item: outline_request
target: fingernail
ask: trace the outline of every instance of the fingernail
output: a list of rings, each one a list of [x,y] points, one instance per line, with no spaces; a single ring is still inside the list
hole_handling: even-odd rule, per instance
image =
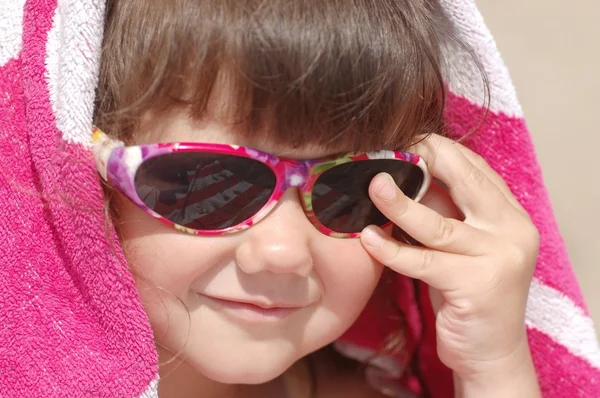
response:
[[[385,176],[379,178],[378,185],[376,189],[375,194],[381,199],[385,201],[389,201],[395,196],[397,188],[395,182],[389,174],[385,173],[384,172]]]
[[[376,248],[382,246],[385,240],[383,236],[379,231],[379,230],[373,227],[367,227],[362,231],[361,238],[362,241],[365,245]]]

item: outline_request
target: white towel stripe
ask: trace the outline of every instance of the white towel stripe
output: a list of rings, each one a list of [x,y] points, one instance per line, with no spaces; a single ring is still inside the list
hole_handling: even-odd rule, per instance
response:
[[[4,65],[9,61],[17,57],[22,48],[22,32],[25,0],[4,0],[0,2],[0,31],[0,67]]]
[[[93,110],[99,63],[99,57],[102,38],[105,1],[97,0],[59,0],[55,13],[52,27],[48,34],[48,39],[46,47],[46,76],[48,83],[52,108],[56,119],[57,128],[63,133],[63,137],[67,142],[91,145],[91,131]]]
[[[523,112],[519,102],[507,68],[498,50],[494,39],[476,5],[474,0],[440,0],[441,4],[455,27],[460,38],[474,50],[487,73],[489,79],[491,94],[491,100],[490,109],[495,112],[503,112],[510,116],[523,117]],[[481,106],[484,102],[483,80],[479,78],[480,74],[472,60],[466,53],[452,46],[445,54],[447,66],[445,71],[450,90],[454,93],[463,96],[472,102]]]
[[[147,390],[141,394],[138,398],[158,398],[158,386],[159,378],[157,375],[155,380],[151,382]]]
[[[551,338],[557,343],[563,346],[573,354],[587,361],[596,368],[600,370],[600,350],[592,319],[583,312],[575,303],[562,293],[543,284],[535,278],[531,285],[528,303],[526,311],[526,321],[528,326],[545,334]]]

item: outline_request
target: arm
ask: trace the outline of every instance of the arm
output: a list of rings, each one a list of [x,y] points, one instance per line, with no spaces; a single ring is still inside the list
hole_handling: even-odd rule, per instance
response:
[[[455,398],[510,398],[514,397],[533,398],[537,398],[542,396],[540,390],[533,362],[526,338],[525,339],[522,348],[511,357],[504,360],[496,364],[488,371],[475,377],[464,378],[454,372]]]

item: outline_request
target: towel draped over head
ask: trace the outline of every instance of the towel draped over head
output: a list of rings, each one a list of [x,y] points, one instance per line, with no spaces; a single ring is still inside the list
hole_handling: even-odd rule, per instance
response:
[[[103,30],[105,2],[98,0],[12,0],[0,2],[0,299],[0,396],[5,397],[157,397],[158,363],[152,331],[113,230],[106,233],[102,191],[90,151],[93,108]],[[600,397],[600,357],[595,332],[555,220],[523,114],[508,72],[473,0],[439,0],[461,39],[471,46],[488,74],[491,91],[490,113],[478,132],[465,143],[485,158],[504,179],[531,216],[541,235],[541,246],[526,313],[529,338],[544,397]],[[391,332],[404,328],[406,341],[402,354],[379,357],[376,364],[391,376],[402,371],[409,360],[415,367],[400,382],[415,393],[436,397],[453,397],[451,374],[437,359],[435,344],[435,324],[425,287],[399,275],[392,282],[395,302],[405,315],[404,322],[397,321],[382,298],[375,295],[353,327],[336,344],[337,349],[352,358],[363,359],[380,350]],[[452,136],[460,137],[480,123],[485,100],[479,72],[463,49],[448,47],[445,77],[449,92],[446,115]]]

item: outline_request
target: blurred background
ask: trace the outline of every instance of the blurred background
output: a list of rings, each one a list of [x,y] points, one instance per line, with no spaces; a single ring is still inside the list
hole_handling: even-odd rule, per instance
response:
[[[569,250],[570,256],[597,328],[600,328],[600,79],[600,3],[596,0],[579,0],[572,2],[553,0],[477,0],[478,5],[493,35],[510,71],[530,129],[562,234]]]

